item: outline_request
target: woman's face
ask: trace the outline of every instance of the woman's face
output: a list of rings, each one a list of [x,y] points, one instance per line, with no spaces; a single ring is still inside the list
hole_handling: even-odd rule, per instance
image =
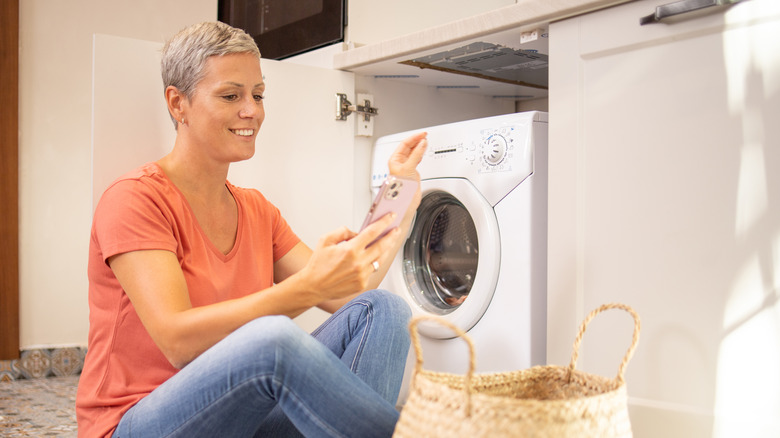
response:
[[[254,155],[256,137],[265,115],[262,99],[265,87],[258,58],[252,54],[242,53],[208,57],[205,66],[205,76],[197,85],[192,98],[186,101],[184,115],[189,142],[216,160],[231,162],[249,159]]]

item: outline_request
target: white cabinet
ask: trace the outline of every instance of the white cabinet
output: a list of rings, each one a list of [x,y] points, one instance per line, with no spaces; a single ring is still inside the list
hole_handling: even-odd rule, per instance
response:
[[[670,0],[633,2],[550,25],[550,125],[548,361],[567,364],[576,325],[589,310],[604,302],[619,301],[632,305],[644,317],[640,347],[628,367],[627,380],[635,436],[689,437],[694,436],[780,436],[780,177],[780,1],[754,0],[640,27],[639,20]],[[580,369],[613,376],[630,335],[630,322],[617,317],[605,320],[586,334]]]
[[[373,1],[348,1],[348,26],[347,31],[348,41],[360,45],[372,44],[433,27],[442,24],[492,11],[499,8],[515,4],[515,0],[482,0],[478,1],[462,0],[427,0],[423,2],[415,0],[396,0],[391,2]]]

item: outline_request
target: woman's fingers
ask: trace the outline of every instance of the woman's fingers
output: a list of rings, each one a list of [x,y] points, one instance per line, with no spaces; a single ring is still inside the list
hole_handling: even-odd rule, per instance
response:
[[[365,248],[385,232],[385,231],[392,223],[397,213],[388,213],[368,226],[353,238],[352,242],[360,248]]]
[[[427,147],[427,132],[420,132],[409,137],[402,141],[390,157],[388,164],[390,174],[404,177],[417,178],[416,168],[422,159]]]
[[[392,222],[393,218],[392,214],[387,214],[367,227],[359,235],[344,227],[333,231],[321,237],[317,247],[314,251],[307,266],[309,274],[325,299],[334,299],[360,292],[365,289],[371,275],[375,269],[372,263],[381,256],[381,251],[385,251],[392,245],[388,246],[387,241],[389,236],[378,240],[372,247],[366,248],[371,242],[377,239]]]
[[[342,227],[338,229],[324,235],[320,238],[319,242],[318,247],[324,247],[337,244],[344,241],[347,241],[355,237],[356,233],[350,230],[346,227]]]

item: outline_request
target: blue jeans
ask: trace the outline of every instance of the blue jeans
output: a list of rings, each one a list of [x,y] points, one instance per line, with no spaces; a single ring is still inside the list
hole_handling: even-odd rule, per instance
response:
[[[135,405],[121,419],[113,437],[247,437],[257,436],[358,437],[391,437],[399,415],[395,408],[409,346],[408,325],[410,310],[402,298],[385,291],[369,291],[357,297],[339,310],[309,336],[287,317],[273,316],[259,318],[243,326],[209,349]]]

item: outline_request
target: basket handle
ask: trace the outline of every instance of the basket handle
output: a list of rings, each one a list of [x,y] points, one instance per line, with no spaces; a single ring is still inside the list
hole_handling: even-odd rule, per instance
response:
[[[638,343],[640,330],[640,318],[636,311],[627,305],[619,303],[611,303],[605,304],[590,312],[586,317],[581,324],[576,338],[574,342],[571,362],[569,366],[569,376],[571,377],[575,369],[577,360],[579,355],[579,348],[587,326],[595,316],[604,311],[611,309],[621,309],[627,312],[633,317],[634,322],[633,339],[618,369],[618,373],[615,379],[619,386],[625,383],[624,376],[626,366],[633,355]]]
[[[473,341],[464,331],[446,319],[433,315],[420,315],[413,318],[409,324],[409,328],[411,340],[416,356],[415,375],[419,374],[422,370],[423,366],[423,353],[417,326],[422,321],[433,321],[450,329],[459,337],[463,339],[467,344],[469,351],[469,364],[464,383],[464,388],[466,393],[465,416],[471,417],[471,398],[473,390],[471,383],[476,366],[475,349]]]

